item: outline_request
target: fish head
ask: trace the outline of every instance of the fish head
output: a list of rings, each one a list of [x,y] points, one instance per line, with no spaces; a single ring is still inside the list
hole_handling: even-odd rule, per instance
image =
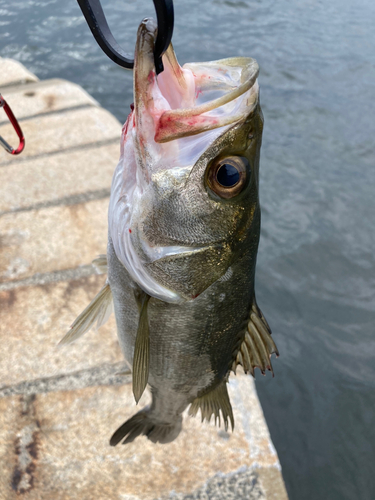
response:
[[[195,299],[213,283],[231,271],[231,266],[241,259],[247,259],[250,274],[254,273],[260,228],[260,215],[258,193],[259,180],[258,175],[263,119],[259,104],[258,65],[253,59],[240,57],[205,63],[186,64],[180,68],[171,45],[163,57],[164,71],[156,76],[153,51],[156,29],[152,20],[145,20],[139,28],[135,55],[134,78],[134,110],[129,116],[123,130],[121,157],[113,179],[109,213],[109,231],[118,258],[141,288],[149,294],[167,302],[178,302]]]

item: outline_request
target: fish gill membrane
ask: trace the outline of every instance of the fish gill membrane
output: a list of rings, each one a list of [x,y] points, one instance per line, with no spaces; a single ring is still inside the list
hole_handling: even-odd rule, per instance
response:
[[[233,431],[234,421],[227,386],[230,370],[235,373],[238,365],[253,375],[257,366],[264,375],[266,370],[272,371],[271,355],[278,352],[269,327],[255,300],[254,277],[260,229],[260,214],[258,194],[258,175],[263,119],[259,104],[258,65],[254,59],[241,57],[210,62],[179,65],[171,44],[163,57],[164,71],[156,76],[153,52],[156,30],[154,20],[144,20],[138,30],[134,70],[134,107],[123,127],[120,160],[113,176],[108,217],[109,227],[108,260],[102,255],[92,263],[99,272],[108,272],[108,278],[103,288],[76,320],[60,344],[67,344],[77,339],[94,326],[98,327],[106,321],[114,306],[120,344],[128,365],[132,366],[133,392],[137,404],[148,383],[153,397],[151,405],[141,410],[119,427],[110,440],[111,446],[132,442],[138,435],[146,435],[152,442],[169,443],[178,436],[182,427],[182,412],[190,405],[189,414],[195,416],[200,409],[202,420],[220,422],[220,414],[226,430],[230,422]],[[231,186],[218,182],[218,171],[223,167],[231,172],[236,168],[239,180]]]

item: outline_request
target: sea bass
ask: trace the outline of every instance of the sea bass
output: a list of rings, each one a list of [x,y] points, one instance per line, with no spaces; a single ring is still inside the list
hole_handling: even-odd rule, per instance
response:
[[[77,319],[62,342],[71,342],[90,329],[95,323],[99,326],[108,318],[113,303],[120,345],[126,361],[132,369],[133,394],[137,403],[148,384],[152,395],[152,403],[124,423],[112,436],[110,445],[132,442],[138,435],[146,435],[152,442],[169,443],[181,432],[183,411],[190,405],[189,413],[195,416],[200,409],[203,419],[223,420],[226,429],[234,426],[233,413],[227,390],[228,375],[241,364],[245,372],[272,370],[270,359],[272,353],[278,354],[270,329],[255,300],[254,287],[255,266],[260,232],[259,181],[259,161],[263,123],[263,116],[259,105],[258,66],[254,59],[240,57],[205,63],[179,65],[171,45],[163,57],[164,71],[156,76],[154,62],[155,22],[146,19],[139,27],[135,54],[134,75],[134,107],[123,128],[120,160],[113,177],[109,207],[109,231],[107,255],[95,263],[109,272],[106,284],[93,301]]]

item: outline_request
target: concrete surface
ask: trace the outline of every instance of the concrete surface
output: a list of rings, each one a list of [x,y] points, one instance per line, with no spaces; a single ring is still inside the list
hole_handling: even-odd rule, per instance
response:
[[[127,500],[260,499],[287,500],[286,493],[276,452],[272,444],[252,379],[242,374],[232,378],[229,387],[236,423],[234,434],[184,415],[184,430],[176,441],[168,445],[154,445],[143,437],[126,446],[109,447],[108,441],[114,430],[137,410],[131,390],[131,375],[119,375],[125,367],[116,338],[114,317],[97,332],[92,331],[72,345],[57,349],[56,345],[75,318],[100,289],[106,277],[97,275],[89,262],[99,254],[105,252],[107,208],[111,177],[118,160],[121,124],[78,86],[61,80],[38,82],[36,77],[15,61],[0,58],[0,88],[19,119],[26,137],[26,150],[18,157],[12,157],[0,148],[0,339],[1,343],[0,386],[0,500],[24,499],[29,500]],[[13,133],[0,109],[0,134],[13,145]],[[138,405],[142,407],[150,396],[146,393]]]
[[[12,157],[1,158],[0,164],[15,163],[22,159],[23,161],[28,158],[53,153],[62,150],[76,149],[84,146],[119,138],[119,123],[109,112],[96,106],[92,106],[87,108],[67,109],[45,115],[37,115],[30,119],[20,120],[21,126],[26,139],[26,147],[22,154],[22,158]],[[12,143],[10,137],[16,136],[9,122],[0,126],[0,135],[6,138],[9,137],[8,143]]]
[[[0,69],[1,67],[0,82],[2,91],[4,91],[6,86],[13,86],[19,84],[23,84],[33,82],[37,82],[39,79],[35,75],[30,72],[20,63],[12,59],[0,57]]]
[[[254,498],[273,498],[267,495],[268,476],[261,473],[265,470],[273,472],[272,483],[278,486],[279,495],[274,498],[286,498],[280,495],[281,477],[276,453],[269,444],[268,434],[252,383],[244,384],[241,379],[251,380],[241,375],[230,384],[230,395],[237,397],[234,412],[237,425],[236,432],[229,434],[212,425],[205,425],[203,431],[199,419],[184,416],[184,428],[177,440],[167,445],[153,444],[144,437],[140,438],[127,446],[109,447],[109,434],[136,411],[130,385],[93,387],[72,391],[47,392],[30,396],[10,397],[0,400],[5,405],[4,410],[8,415],[8,432],[4,438],[7,455],[13,459],[2,469],[6,480],[8,499],[23,491],[27,492],[26,499],[48,498],[56,499],[131,499],[140,498],[146,500],[169,498],[171,490],[180,498],[201,498],[204,491],[216,491],[216,495],[207,498]],[[217,496],[222,483],[235,489],[236,496]],[[242,418],[243,411],[252,415],[248,421]],[[236,491],[238,484],[243,488],[243,495]],[[147,396],[139,405],[148,401]]]
[[[68,330],[70,325],[100,289],[104,281],[103,276],[91,276],[82,278],[34,286],[20,286],[13,289],[0,291],[0,338],[4,340],[7,352],[0,363],[0,374],[1,386],[8,386],[35,379],[70,373],[107,363],[115,363],[123,360],[116,338],[114,316],[97,333],[93,330],[87,333],[86,337],[69,346],[56,347],[64,332]]]
[[[80,200],[96,199],[101,197],[108,198],[113,172],[113,160],[119,156],[119,142],[117,138],[115,143],[106,144],[102,146],[92,146],[88,148],[69,152],[57,153],[13,163],[0,167],[0,184],[1,188],[0,209],[0,214],[10,211],[25,211],[32,207],[36,208],[60,204],[60,205],[75,204]]]
[[[0,219],[0,236],[1,240],[0,255],[0,278],[3,282],[14,279],[21,279],[41,272],[45,272],[76,267],[83,263],[90,263],[93,257],[106,252],[108,199],[103,199],[63,206],[58,206],[5,214]]]
[[[99,106],[95,100],[79,86],[70,82],[59,79],[54,79],[46,81],[42,81],[35,84],[31,83],[27,85],[15,85],[6,89],[6,99],[17,119],[23,119],[54,112],[61,110],[89,106]],[[0,118],[0,124],[8,123],[4,113]]]

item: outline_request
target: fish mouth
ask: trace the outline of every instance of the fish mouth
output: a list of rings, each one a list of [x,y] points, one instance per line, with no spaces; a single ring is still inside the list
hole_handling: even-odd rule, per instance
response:
[[[193,75],[194,83],[193,95],[187,100],[191,107],[165,110],[160,116],[156,127],[155,142],[164,143],[184,137],[196,135],[211,130],[222,128],[238,122],[248,115],[251,108],[256,106],[258,98],[258,88],[257,79],[259,72],[259,67],[255,60],[248,58],[232,58],[198,64],[185,64],[181,70],[182,75],[186,74],[191,82]],[[171,45],[166,56],[170,67],[168,72],[175,74],[179,66]],[[163,88],[163,81],[167,78],[168,73],[161,75],[159,89]],[[190,90],[187,83],[182,81],[182,76],[176,83]]]
[[[140,157],[139,167],[144,169],[144,158],[153,158],[152,167],[153,172],[161,168],[170,168],[193,165],[210,143],[231,126],[245,119],[258,104],[259,90],[257,79],[260,68],[254,59],[246,57],[236,57],[201,63],[189,63],[180,67],[171,43],[162,58],[165,70],[156,76],[153,52],[157,29],[156,24],[152,19],[145,19],[139,27],[135,53],[134,74],[134,116],[137,133],[135,138]]]

